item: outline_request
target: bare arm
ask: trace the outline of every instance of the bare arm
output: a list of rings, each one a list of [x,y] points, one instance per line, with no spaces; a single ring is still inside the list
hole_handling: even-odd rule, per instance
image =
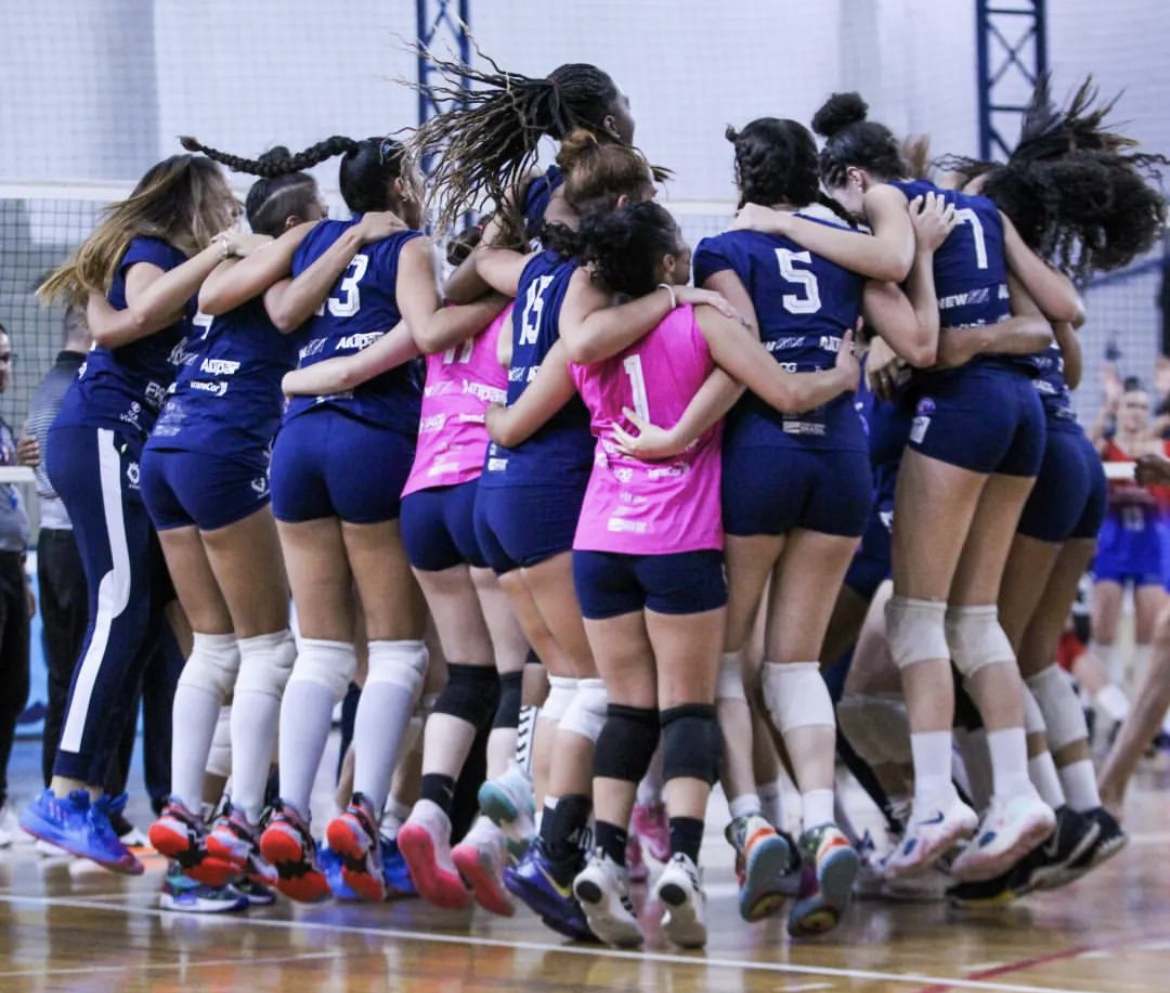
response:
[[[394,328],[371,345],[357,353],[328,359],[287,373],[282,380],[282,391],[289,396],[299,395],[322,396],[349,391],[377,376],[410,360],[420,354],[405,322],[401,320]]]
[[[1052,325],[1056,341],[1062,353],[1064,379],[1070,390],[1078,389],[1083,376],[1083,355],[1079,338],[1072,326],[1067,322],[1057,322]]]
[[[939,368],[954,368],[965,364],[979,354],[1008,355],[1028,355],[1044,351],[1053,341],[1052,327],[1023,287],[1009,274],[1013,317],[991,325],[959,329],[944,328],[940,335],[938,362]]]
[[[546,355],[533,379],[515,403],[507,407],[497,404],[490,404],[486,413],[487,427],[492,440],[506,448],[521,444],[543,427],[573,396],[576,389],[568,372],[569,362],[563,342],[557,341]]]
[[[624,407],[623,414],[639,433],[634,435],[615,422],[612,428],[614,438],[621,452],[644,461],[654,461],[671,458],[686,450],[691,444],[724,417],[743,394],[744,388],[723,370],[717,367],[706,379],[689,403],[677,423],[667,430],[645,421],[633,410]]]
[[[1085,315],[1083,304],[1072,283],[1068,278],[1049,266],[1026,245],[1008,217],[1001,212],[1004,228],[1006,260],[1010,269],[1038,306],[1040,310],[1049,320],[1067,322],[1078,328],[1084,321]]]
[[[247,258],[229,266],[221,266],[206,279],[199,292],[199,307],[202,312],[213,316],[226,313],[263,293],[277,281],[289,275],[296,248],[317,222],[308,222],[292,228],[273,241],[256,249]]]
[[[429,317],[423,327],[413,330],[414,338],[419,350],[424,354],[430,354],[451,348],[480,333],[511,303],[511,299],[490,290],[486,295],[469,304],[441,307]]]
[[[402,247],[399,257],[395,293],[398,309],[413,335],[428,338],[433,319],[440,308],[434,260],[429,239],[416,237]]]
[[[906,208],[907,200],[900,190],[886,184],[880,184],[868,190],[865,197],[866,213],[873,232],[872,236],[799,217],[789,211],[775,211],[756,205],[748,205],[741,210],[732,227],[763,231],[787,237],[820,256],[869,278],[898,283],[906,278],[913,264],[915,248],[913,231]]]

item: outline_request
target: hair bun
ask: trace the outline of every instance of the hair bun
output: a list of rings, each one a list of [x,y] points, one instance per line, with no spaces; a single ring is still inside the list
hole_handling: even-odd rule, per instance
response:
[[[271,148],[259,155],[258,161],[263,162],[283,161],[292,157],[290,150],[285,146],[278,145]]]
[[[830,138],[849,125],[865,121],[869,107],[857,92],[834,93],[816,113],[812,121],[812,127],[815,132],[825,138]]]
[[[570,132],[562,139],[561,146],[557,156],[557,163],[564,173],[572,172],[575,166],[584,158],[600,149],[600,142],[594,133],[584,128],[576,128]]]

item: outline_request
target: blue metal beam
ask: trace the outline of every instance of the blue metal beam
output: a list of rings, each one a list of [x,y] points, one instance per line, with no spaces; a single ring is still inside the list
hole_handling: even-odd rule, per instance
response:
[[[1047,70],[1046,0],[976,0],[980,155],[982,159],[1006,158],[1016,143],[1019,127],[1028,99],[1039,76]]]

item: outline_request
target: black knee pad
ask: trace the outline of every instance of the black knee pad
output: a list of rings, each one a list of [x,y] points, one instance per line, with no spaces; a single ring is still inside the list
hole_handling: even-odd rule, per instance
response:
[[[495,713],[500,692],[500,682],[494,667],[450,663],[448,667],[448,680],[434,707],[434,713],[446,714],[467,722],[478,729],[486,728],[492,720]]]
[[[636,784],[645,776],[657,747],[659,736],[659,718],[656,709],[639,708],[610,703],[607,708],[607,716],[595,746],[594,777],[608,778]]]
[[[716,717],[715,706],[708,704],[684,704],[661,712],[661,724],[663,740],[663,769],[665,782],[677,778],[694,778],[713,784],[719,779],[723,752],[723,740]]]
[[[498,683],[498,700],[491,729],[517,729],[519,725],[522,691],[523,671],[499,675]]]

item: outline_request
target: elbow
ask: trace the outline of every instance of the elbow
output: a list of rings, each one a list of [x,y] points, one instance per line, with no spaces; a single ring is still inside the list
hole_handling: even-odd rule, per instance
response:
[[[292,333],[300,326],[301,322],[295,315],[282,308],[277,308],[269,313],[269,318],[276,329],[282,334],[286,335]]]
[[[214,292],[201,292],[198,296],[198,308],[201,313],[210,316],[219,316],[226,312],[230,308],[226,306],[220,295]]]
[[[913,367],[919,369],[928,369],[936,365],[938,360],[938,340],[935,336],[930,342],[919,342],[906,357],[906,361]]]

